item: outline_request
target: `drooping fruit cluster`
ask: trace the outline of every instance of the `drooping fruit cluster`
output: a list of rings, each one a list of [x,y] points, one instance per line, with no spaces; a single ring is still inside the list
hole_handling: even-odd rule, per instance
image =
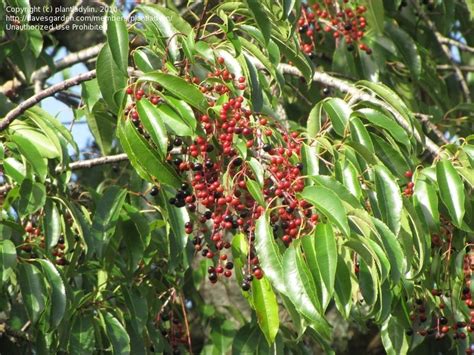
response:
[[[356,5],[350,4],[348,0],[342,2],[335,0],[324,0],[316,3],[310,6],[304,3],[301,9],[301,14],[298,21],[300,44],[303,51],[311,57],[314,55],[314,50],[318,43],[323,41],[328,37],[324,34],[329,34],[336,42],[345,41],[347,50],[352,52],[358,44],[359,49],[370,55],[372,51],[362,40],[365,34],[367,24],[366,19],[363,15],[366,11],[366,7],[362,5]]]
[[[295,239],[310,232],[319,220],[319,216],[311,205],[296,196],[305,186],[305,180],[302,176],[301,150],[305,140],[298,132],[290,133],[275,120],[262,114],[251,110],[249,103],[242,93],[247,87],[245,77],[237,77],[226,68],[224,58],[219,57],[205,78],[199,78],[189,71],[184,74],[187,81],[196,85],[206,94],[210,108],[206,114],[195,112],[199,125],[196,138],[170,136],[167,161],[183,179],[182,185],[168,201],[177,208],[186,208],[192,218],[184,224],[185,233],[191,235],[195,251],[214,262],[208,271],[208,279],[214,284],[220,277],[231,278],[234,267],[227,250],[231,247],[233,234],[242,233],[247,237],[249,248],[246,265],[241,271],[243,275],[242,290],[249,291],[252,279],[261,279],[264,275],[254,248],[255,221],[263,214],[266,209],[270,210],[270,221],[275,238],[287,246]],[[127,90],[133,101],[125,110],[126,118],[131,119],[145,139],[149,137],[134,106],[137,100],[148,100],[155,105],[165,104],[157,88],[146,86]],[[150,192],[157,195],[159,188],[154,188]]]
[[[413,194],[414,184],[413,180],[412,182],[411,180],[413,176],[413,172],[410,170],[409,170],[405,172],[404,176],[408,179],[410,180],[407,184],[405,190],[404,188],[403,194],[408,197],[411,197]]]
[[[24,252],[29,254],[29,258],[34,259],[38,258],[38,252],[41,254],[45,253],[45,237],[46,236],[42,235],[41,228],[34,225],[37,224],[33,220],[29,220],[25,225],[24,229],[26,236],[22,245],[20,249]],[[68,262],[64,256],[64,252],[66,247],[64,237],[60,236],[56,245],[52,250],[51,253],[56,259],[54,261],[57,265],[62,266],[67,265]]]

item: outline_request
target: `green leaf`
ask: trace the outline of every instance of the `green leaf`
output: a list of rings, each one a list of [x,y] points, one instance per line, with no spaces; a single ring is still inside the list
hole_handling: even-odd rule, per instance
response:
[[[44,209],[44,220],[43,225],[45,236],[45,245],[48,250],[52,248],[57,245],[61,232],[61,217],[59,213],[58,209],[54,203],[51,199],[47,199]]]
[[[155,106],[156,115],[160,116],[161,120],[165,125],[168,130],[175,134],[179,136],[193,136],[193,130],[177,111],[174,110],[171,105],[166,104],[162,104],[156,107]]]
[[[133,51],[133,60],[137,68],[143,72],[146,73],[154,71],[160,69],[162,65],[160,58],[150,49],[146,47]]]
[[[330,340],[330,328],[327,322],[318,311],[315,285],[308,267],[304,261],[302,255],[297,246],[295,240],[286,251],[283,256],[283,267],[284,271],[283,278],[285,283],[288,296],[299,312],[310,322],[312,327],[316,330],[323,339]]]
[[[312,109],[309,114],[307,122],[307,132],[309,136],[314,138],[319,132],[321,128],[321,118],[323,106],[324,101],[321,101],[316,104]]]
[[[19,214],[22,216],[33,213],[37,211],[42,207],[43,207],[46,201],[46,192],[45,187],[42,183],[33,182],[29,179],[24,179],[20,187],[20,200],[18,210]]]
[[[156,38],[162,38],[163,43],[163,47],[166,47],[173,62],[180,58],[179,54],[178,39],[176,35],[178,32],[171,20],[177,15],[171,16],[169,10],[158,5],[152,4],[149,5],[141,5],[136,9],[142,12],[148,19],[143,20],[144,25],[151,28]],[[189,28],[182,33],[186,34],[190,33]]]
[[[94,106],[90,112],[88,110],[85,114],[86,119],[91,132],[103,155],[107,155],[111,152],[113,145],[114,134],[114,130],[116,122],[116,117],[110,113],[104,100],[99,100]]]
[[[247,323],[241,328],[237,332],[234,339],[232,346],[232,355],[250,354],[254,353],[255,348],[255,344],[258,344],[261,336],[261,332],[257,326],[251,323]]]
[[[429,181],[417,179],[414,188],[414,204],[415,208],[419,213],[428,229],[434,232],[439,230],[440,218],[438,207],[438,198],[436,190]]]
[[[417,80],[420,76],[422,68],[422,62],[415,42],[410,35],[401,28],[392,23],[388,22],[385,25],[385,32],[388,38],[392,40],[401,56],[404,62],[408,67],[412,76]]]
[[[303,164],[303,174],[311,179],[309,182],[311,182],[314,177],[318,176],[319,172],[318,146],[310,146],[303,143],[301,151],[301,155]]]
[[[17,262],[17,256],[15,246],[10,240],[2,240],[0,243],[0,287],[8,278],[11,272],[11,269],[15,267]]]
[[[59,145],[59,151],[55,144],[46,135],[35,129],[29,125],[25,125],[24,121],[16,121],[9,127],[13,134],[13,135],[17,135],[29,141],[38,151],[40,155],[44,158],[52,159],[56,158],[61,157],[61,150],[60,143],[58,137],[51,131],[48,133],[52,134]],[[48,125],[44,125],[46,129],[48,129],[47,126]]]
[[[146,99],[142,99],[137,102],[137,110],[141,121],[147,132],[149,133],[152,140],[158,148],[158,152],[162,158],[166,157],[168,144],[168,140],[167,131],[159,111],[150,101]]]
[[[109,107],[114,113],[118,112],[121,105],[122,99],[125,94],[125,88],[127,84],[127,77],[113,60],[111,51],[109,45],[105,43],[98,56],[96,65],[97,75],[97,80],[103,97]]]
[[[350,234],[350,230],[345,210],[340,198],[332,191],[322,186],[308,186],[300,194],[301,197],[312,204],[320,211],[333,223],[337,226],[344,235],[349,236]]]
[[[344,137],[346,132],[346,127],[349,121],[349,118],[352,112],[352,110],[349,106],[344,100],[337,98],[332,98],[324,102],[323,107],[327,113],[332,123],[334,130],[339,136]]]
[[[334,290],[334,296],[337,308],[346,320],[349,317],[352,304],[352,286],[350,272],[348,267],[341,256],[337,257],[337,265],[335,281]]]
[[[104,192],[99,201],[95,211],[92,223],[92,230],[91,230],[93,237],[97,243],[96,248],[99,257],[103,255],[104,249],[108,243],[110,238],[113,234],[124,202],[128,191],[117,186],[111,186]]]
[[[264,206],[266,205],[265,200],[263,193],[262,188],[257,181],[251,179],[247,179],[246,181],[246,185],[247,189],[251,195],[260,206]]]
[[[39,270],[33,264],[23,263],[18,265],[17,269],[18,271],[18,279],[23,302],[27,310],[28,317],[33,324],[37,322],[41,314],[45,308],[46,300],[46,289],[45,289],[42,276]]]
[[[332,191],[337,194],[342,201],[346,202],[355,208],[360,208],[361,206],[360,202],[354,196],[346,187],[331,176],[319,175],[311,176],[311,180],[315,182],[316,185],[324,187]]]
[[[107,41],[114,61],[123,74],[127,75],[128,61],[129,42],[127,26],[121,13],[114,6],[109,8],[107,19],[107,28],[106,32],[107,36]]]
[[[404,327],[393,315],[382,324],[381,331],[381,337],[384,348],[388,355],[393,355],[404,354],[408,353],[410,347],[409,342],[405,333]]]
[[[119,354],[121,355],[130,354],[130,339],[128,334],[126,330],[122,324],[111,314],[108,312],[104,312],[104,318],[106,329],[106,334],[112,345],[114,354]]]
[[[131,162],[135,169],[144,172],[158,181],[164,184],[178,188],[180,185],[180,177],[170,168],[168,164],[162,162],[161,160],[151,148],[145,140],[140,136],[130,120],[124,121],[123,134],[119,135],[119,139],[120,139],[125,150],[127,146],[131,149],[125,152],[129,155]]]
[[[43,273],[48,281],[49,285],[51,289],[51,302],[49,303],[51,308],[50,321],[50,329],[56,329],[61,322],[65,314],[66,308],[66,304],[67,300],[65,287],[62,279],[57,269],[49,260],[45,259],[38,259],[34,262],[38,263]]]
[[[130,313],[129,315],[130,317],[131,323],[137,333],[141,334],[146,326],[148,318],[148,303],[146,298],[142,297],[136,288],[126,288],[122,285],[123,294],[125,302]]]
[[[366,148],[369,152],[374,153],[374,147],[372,141],[368,132],[361,120],[357,117],[352,116],[350,120],[350,131],[352,140],[360,144]]]
[[[454,224],[460,227],[462,223],[465,212],[465,197],[464,186],[461,178],[449,160],[443,159],[436,164],[436,174],[441,200],[448,210]]]
[[[255,245],[261,266],[266,276],[271,282],[273,286],[281,293],[286,294],[286,288],[283,279],[283,274],[284,274],[282,262],[282,256],[275,241],[269,219],[268,213],[266,213],[257,219],[255,229]]]
[[[337,246],[335,237],[332,229],[329,224],[319,224],[314,234],[302,237],[302,247],[314,281],[316,286],[319,302],[322,306],[321,313],[324,313],[333,295],[337,264]]]
[[[253,304],[255,308],[258,323],[269,345],[273,343],[278,332],[279,326],[279,322],[278,305],[275,294],[269,281],[265,277],[259,280],[254,278],[251,289],[252,291]]]
[[[151,72],[139,77],[138,82],[150,81],[160,85],[175,96],[181,99],[202,112],[205,112],[208,107],[207,101],[205,97],[197,87],[187,82],[183,79],[174,75],[157,72]]]
[[[399,187],[394,178],[387,168],[378,164],[374,169],[375,173],[375,182],[378,202],[380,210],[382,214],[382,220],[385,222],[395,235],[398,235],[401,225],[401,214],[403,206],[403,203]]]
[[[252,107],[254,111],[258,112],[262,110],[263,106],[263,99],[262,88],[261,88],[258,75],[257,70],[254,65],[249,56],[245,52],[244,57],[246,65],[248,69],[249,78],[251,93],[251,97]]]
[[[90,315],[77,314],[72,324],[69,340],[69,345],[68,347],[69,353],[73,355],[92,354],[95,349],[95,339],[93,321],[93,317]]]
[[[281,51],[282,55],[286,56],[288,60],[292,62],[301,72],[308,85],[312,82],[313,68],[311,64],[304,56],[304,55],[299,52],[293,48],[289,46],[288,41],[281,38],[273,37],[273,39],[278,46]]]
[[[257,25],[261,31],[263,37],[266,44],[268,44],[271,35],[272,25],[269,14],[266,13],[263,2],[256,0],[245,0],[255,20]]]
[[[35,145],[27,138],[22,135],[14,134],[11,138],[12,142],[14,142],[20,152],[26,159],[38,176],[41,182],[44,182],[47,174],[47,164],[45,158],[41,154],[36,145]]]
[[[355,112],[354,114],[358,114],[366,119],[375,126],[379,127],[383,129],[389,134],[398,142],[404,145],[408,148],[411,146],[409,138],[404,129],[392,118],[384,114],[377,110],[369,108],[364,108]]]
[[[367,11],[366,15],[368,23],[370,23],[372,29],[373,29],[374,33],[379,34],[383,33],[384,25],[384,7],[383,0],[366,0],[366,4]]]
[[[264,184],[264,169],[262,165],[256,158],[252,157],[248,160],[248,164],[252,170],[257,181],[261,188],[263,188]]]
[[[193,110],[185,101],[176,99],[176,98],[168,96],[164,96],[165,101],[177,112],[178,112],[181,117],[182,121],[186,123],[192,130],[193,135],[196,130],[197,126],[197,121]]]

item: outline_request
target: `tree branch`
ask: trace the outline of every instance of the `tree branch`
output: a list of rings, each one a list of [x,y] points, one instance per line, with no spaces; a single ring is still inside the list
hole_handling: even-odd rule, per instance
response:
[[[460,50],[465,51],[472,53],[474,53],[474,48],[468,45],[454,39],[443,36],[440,34],[441,35],[439,39],[441,43],[447,44],[458,47]]]
[[[459,81],[465,98],[466,102],[471,103],[471,97],[469,87],[460,68],[452,56],[450,49],[446,43],[449,39],[443,36],[437,29],[435,25],[431,20],[420,8],[416,1],[412,1],[412,3],[415,7],[417,11],[426,23],[428,27],[433,33],[436,39],[445,55],[451,63],[455,74]]]
[[[414,136],[416,140],[420,143],[434,156],[438,154],[440,147],[430,139],[428,137],[422,138],[411,126],[400,113],[387,103],[357,88],[352,84],[344,80],[336,78],[322,72],[315,72],[313,76],[313,81],[319,82],[327,86],[335,88],[344,93],[350,94],[355,101],[365,101],[373,103],[383,108],[392,114],[399,125],[403,127],[408,134]],[[288,64],[280,64],[279,67],[282,73],[302,77],[300,70]]]
[[[96,69],[88,72],[81,74],[54,85],[50,87],[29,98],[21,103],[16,107],[7,113],[4,119],[0,121],[0,132],[4,130],[17,118],[24,112],[46,98],[52,96],[56,93],[64,90],[70,87],[75,86],[85,81],[91,80],[96,77]]]

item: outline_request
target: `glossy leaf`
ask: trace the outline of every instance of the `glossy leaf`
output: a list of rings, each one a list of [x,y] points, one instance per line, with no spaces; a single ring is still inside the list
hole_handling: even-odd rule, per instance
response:
[[[330,330],[329,325],[326,320],[322,317],[318,310],[315,285],[307,265],[304,261],[301,253],[293,242],[283,256],[283,267],[285,271],[283,277],[286,287],[288,296],[299,312],[310,322],[312,327],[318,332],[320,336],[327,340],[330,338]]]
[[[257,0],[246,0],[247,5],[248,5],[252,15],[262,33],[265,43],[268,43],[270,38],[272,26],[269,16],[266,12],[264,7],[264,3]]]
[[[275,241],[272,230],[270,226],[269,217],[267,213],[258,218],[255,227],[255,247],[259,257],[260,265],[264,272],[271,282],[273,287],[283,294],[286,294],[286,286],[283,281],[283,273],[284,275],[282,260],[282,256]]]
[[[16,266],[17,260],[17,255],[16,251],[15,246],[10,240],[2,240],[0,243],[0,285],[7,280],[10,274],[12,269]]]
[[[29,318],[33,324],[37,322],[42,312],[44,311],[47,300],[46,294],[46,290],[44,285],[42,276],[38,268],[31,264],[26,263],[18,264],[18,277],[22,298]]]
[[[324,102],[323,107],[327,113],[332,123],[335,132],[340,136],[345,136],[346,127],[349,121],[349,118],[352,112],[351,108],[349,106],[346,102],[341,99],[337,98],[332,98]]]
[[[129,41],[126,23],[121,13],[114,7],[110,7],[107,18],[107,28],[106,32],[107,36],[107,41],[114,61],[124,74],[127,74],[128,62]]]
[[[147,81],[156,83],[160,85],[176,97],[181,99],[202,112],[205,112],[208,106],[207,102],[204,96],[198,88],[179,77],[169,74],[157,72],[151,72],[139,77],[139,82]]]
[[[121,355],[130,354],[130,339],[128,334],[124,326],[120,323],[118,319],[108,312],[104,313],[104,319],[106,327],[106,333],[112,345],[114,354],[119,354]]]
[[[50,320],[50,328],[53,329],[57,328],[60,324],[65,314],[66,310],[67,301],[66,292],[65,286],[63,280],[55,266],[47,259],[41,259],[36,261],[39,265],[42,272],[47,280],[51,290],[51,301],[48,305],[51,307]]]
[[[68,347],[69,353],[76,355],[80,355],[86,353],[92,353],[95,348],[95,337],[94,332],[93,319],[91,315],[84,314],[77,314],[74,318],[69,339],[69,343]]]
[[[41,154],[37,147],[25,136],[16,134],[11,137],[12,142],[14,142],[22,155],[24,155],[28,162],[31,165],[38,176],[41,182],[44,182],[47,174],[47,166],[45,158]]]
[[[417,180],[414,187],[414,204],[415,208],[419,211],[426,225],[430,230],[434,232],[439,229],[440,218],[438,208],[438,198],[437,193],[434,187],[427,181]]]
[[[443,203],[446,207],[453,221],[457,226],[461,226],[465,212],[465,198],[463,182],[452,164],[449,160],[443,159],[436,164],[436,173],[440,196]]]
[[[346,214],[340,198],[332,191],[324,187],[318,186],[311,186],[305,188],[301,194],[301,197],[312,204],[328,218],[333,223],[337,226],[344,235],[349,236],[350,231]]]
[[[247,189],[251,195],[259,204],[259,205],[264,206],[266,205],[265,200],[262,189],[256,180],[248,179],[246,181],[246,185]]]
[[[20,187],[20,199],[18,208],[18,212],[22,216],[33,213],[37,211],[42,207],[43,207],[46,201],[46,190],[44,185],[40,183],[33,182],[29,179],[24,179]]]
[[[148,100],[143,99],[137,102],[137,110],[139,114],[140,119],[144,126],[147,132],[149,133],[152,140],[158,148],[161,157],[165,157],[167,153],[168,141],[167,131],[158,109]]]
[[[251,286],[253,303],[257,316],[258,323],[269,345],[273,343],[278,332],[279,326],[279,313],[277,300],[270,283],[266,277],[259,280],[254,278]]]
[[[47,199],[44,210],[45,215],[43,227],[44,225],[45,240],[46,248],[50,249],[57,245],[61,232],[61,217],[59,211],[57,207],[51,199]]]
[[[337,264],[337,250],[336,239],[330,224],[318,224],[316,231],[313,235],[307,235],[302,238],[302,245],[304,253],[316,287],[316,290],[322,306],[321,312],[323,314],[333,295],[336,272]]]
[[[400,189],[391,173],[383,166],[379,165],[374,168],[375,174],[375,182],[378,202],[380,210],[382,214],[382,220],[385,222],[395,235],[397,235],[400,229],[401,217],[401,212],[403,205]]]

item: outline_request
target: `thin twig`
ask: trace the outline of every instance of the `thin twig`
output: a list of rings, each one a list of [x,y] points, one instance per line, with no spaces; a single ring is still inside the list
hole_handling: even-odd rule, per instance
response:
[[[68,165],[68,169],[72,171],[75,170],[91,168],[97,166],[116,163],[129,160],[126,154],[122,153],[122,154],[107,156],[85,160],[79,161],[74,162]],[[4,194],[10,190],[13,186],[10,184],[5,184],[0,187],[0,194]],[[59,165],[55,170],[56,173],[61,173],[67,168]]]
[[[185,325],[187,341],[190,354],[192,354],[192,346],[191,337],[190,333],[189,324],[185,307],[185,299],[181,294],[180,296],[180,300]]]
[[[91,80],[96,77],[96,69],[88,72],[80,74],[74,77],[54,85],[48,88],[29,98],[7,113],[5,117],[0,123],[0,132],[6,129],[10,124],[24,112],[46,98],[52,96],[56,93],[64,90],[70,87],[75,86],[85,81]]]
[[[446,64],[436,65],[437,70],[441,70],[448,71],[454,70],[452,66]],[[474,72],[474,66],[470,65],[460,65],[462,66],[458,66],[461,71],[470,72]]]
[[[414,113],[415,117],[418,117],[428,130],[432,132],[438,139],[438,140],[444,144],[448,144],[450,143],[448,139],[444,136],[443,132],[439,130],[439,129],[436,125],[431,122],[430,118],[433,116],[420,113]]]
[[[474,48],[470,46],[459,41],[455,40],[451,38],[445,37],[441,35],[439,39],[440,42],[446,44],[447,44],[458,47],[460,50],[465,51],[472,53],[474,53]]]

